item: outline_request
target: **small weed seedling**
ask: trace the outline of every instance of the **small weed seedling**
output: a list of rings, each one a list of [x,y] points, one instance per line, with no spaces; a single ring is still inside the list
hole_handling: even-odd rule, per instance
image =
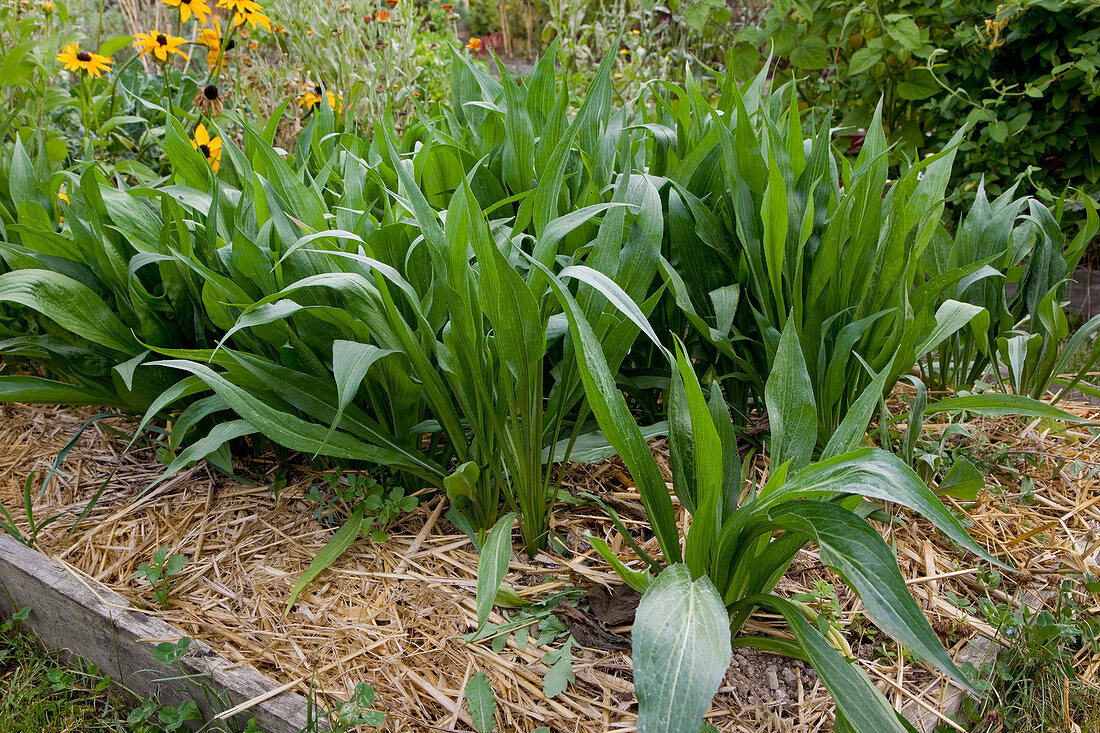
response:
[[[168,555],[168,548],[161,548],[155,553],[151,562],[144,562],[140,563],[134,577],[145,579],[152,587],[154,600],[161,609],[167,609],[169,604],[171,577],[180,573],[188,559],[185,555],[179,554]]]
[[[327,491],[315,485],[306,493],[305,498],[318,503],[313,515],[321,522],[336,524],[342,521],[336,505],[341,502],[346,510],[353,511],[361,505],[364,511],[361,527],[361,532],[370,536],[375,542],[383,542],[388,538],[385,529],[402,514],[412,511],[417,505],[417,498],[406,494],[401,486],[388,487],[371,477],[355,474],[342,474],[334,472],[324,475]]]

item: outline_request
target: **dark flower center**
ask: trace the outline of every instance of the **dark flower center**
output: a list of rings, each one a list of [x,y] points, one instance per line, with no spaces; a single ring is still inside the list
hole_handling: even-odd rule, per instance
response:
[[[167,45],[167,37],[163,34],[158,34],[156,41],[159,45],[163,46]]]
[[[322,93],[322,89],[320,85],[316,85],[314,89],[317,96],[321,96]]]
[[[231,50],[236,47],[236,41],[231,39],[226,47],[226,51]]]
[[[204,87],[203,93],[206,99],[211,100],[217,100],[219,96],[218,88],[215,85],[211,84]]]
[[[83,62],[87,62],[91,61],[91,55],[87,52],[81,52],[76,55],[77,60]]]
[[[205,144],[199,146],[199,150],[202,152],[205,157],[210,158],[211,152],[209,146]]]

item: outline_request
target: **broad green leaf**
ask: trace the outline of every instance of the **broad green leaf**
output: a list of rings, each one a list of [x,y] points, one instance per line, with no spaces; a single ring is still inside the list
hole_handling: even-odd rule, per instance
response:
[[[17,303],[38,311],[65,329],[91,341],[129,355],[140,353],[143,349],[130,331],[100,297],[84,284],[58,273],[46,270],[24,269],[0,274],[0,302]]]
[[[788,502],[773,509],[769,514],[782,528],[802,533],[812,539],[820,548],[821,561],[842,576],[862,600],[869,616],[878,626],[926,660],[933,663],[966,689],[970,688],[969,682],[956,667],[911,595],[898,568],[896,558],[876,531],[852,512],[833,503],[809,500]]]
[[[913,510],[923,516],[958,545],[1001,568],[1009,568],[975,543],[967,533],[959,519],[954,516],[932,492],[912,469],[895,456],[880,449],[867,447],[813,464],[789,476],[784,484],[762,498],[762,510],[792,499],[831,499],[840,494],[852,494],[893,502]]]
[[[477,572],[477,587],[476,600],[479,631],[486,624],[497,592],[507,572],[512,553],[511,536],[512,526],[517,516],[515,513],[508,513],[500,518],[490,531],[488,537],[482,547],[479,558]]]
[[[936,488],[936,495],[948,496],[965,501],[975,501],[985,484],[985,476],[972,462],[965,458],[958,458]]]
[[[635,688],[639,702],[638,733],[697,733],[705,713],[730,663],[731,653],[729,618],[717,591],[706,575],[693,581],[687,565],[677,564],[665,569],[644,594],[639,605],[632,631]]]
[[[464,690],[466,705],[473,721],[474,728],[477,733],[492,733],[495,729],[495,717],[496,703],[493,691],[487,677],[484,672],[479,672],[468,680]]]
[[[817,416],[812,386],[796,329],[795,321],[791,318],[782,334],[772,370],[765,387],[765,401],[771,427],[770,458],[772,466],[779,466],[790,461],[792,471],[809,464],[817,439]]]
[[[381,359],[400,352],[389,349],[383,349],[373,345],[336,339],[333,343],[333,372],[336,383],[339,402],[338,408],[326,439],[340,426],[341,419],[348,405],[356,396],[364,378],[372,366]]]

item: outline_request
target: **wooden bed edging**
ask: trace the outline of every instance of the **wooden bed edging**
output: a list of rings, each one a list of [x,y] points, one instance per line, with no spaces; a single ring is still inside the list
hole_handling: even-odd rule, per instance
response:
[[[131,605],[118,594],[102,588],[91,588],[56,562],[0,532],[0,616],[5,617],[26,606],[31,613],[23,623],[49,648],[67,651],[96,665],[106,674],[139,695],[158,699],[161,704],[178,705],[187,700],[194,700],[208,720],[224,710],[278,689],[275,683],[252,668],[231,663],[202,642],[192,639],[188,652],[178,661],[187,675],[201,675],[201,679],[168,679],[182,676],[177,666],[167,666],[154,658],[154,650],[160,641],[173,641],[187,635],[161,620],[127,608]],[[300,733],[307,725],[305,697],[285,690],[231,718],[242,731],[250,717],[255,717],[264,733]],[[210,691],[205,693],[199,682]]]

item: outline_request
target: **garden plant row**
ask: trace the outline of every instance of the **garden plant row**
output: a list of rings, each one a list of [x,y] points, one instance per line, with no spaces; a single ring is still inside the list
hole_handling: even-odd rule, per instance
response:
[[[1100,320],[1072,332],[1060,306],[1066,280],[1100,226],[1090,199],[1073,231],[1062,230],[1063,208],[1007,192],[946,209],[953,162],[966,130],[912,165],[893,166],[879,108],[857,155],[842,153],[826,113],[802,110],[794,85],[773,83],[770,65],[745,83],[719,73],[713,95],[694,82],[653,81],[624,103],[613,101],[613,54],[606,57],[583,96],[574,99],[552,47],[527,76],[517,79],[501,63],[497,79],[463,53],[452,54],[451,103],[409,120],[400,134],[386,118],[367,136],[337,124],[338,104],[319,104],[290,151],[274,146],[286,102],[266,121],[208,110],[194,127],[151,99],[142,106],[162,122],[168,174],[141,182],[97,163],[62,169],[43,134],[13,135],[0,160],[0,355],[27,368],[0,376],[0,400],[100,405],[138,414],[171,451],[163,479],[202,459],[233,476],[233,456],[271,445],[386,476],[406,493],[437,487],[449,498],[448,518],[479,546],[478,615],[486,623],[511,556],[513,523],[528,555],[548,546],[561,464],[581,445],[619,454],[636,482],[661,556],[650,557],[623,531],[639,562],[625,563],[596,537],[592,544],[631,586],[644,593],[632,633],[640,731],[696,731],[737,645],[758,646],[809,661],[836,700],[839,730],[906,730],[906,723],[855,665],[844,636],[811,606],[770,593],[800,549],[810,544],[858,595],[876,625],[967,689],[974,683],[956,668],[906,587],[891,550],[865,518],[870,507],[887,501],[919,513],[964,551],[996,565],[930,487],[950,485],[945,476],[919,476],[903,444],[897,454],[866,446],[865,432],[899,379],[961,394],[913,409],[1024,414],[1058,420],[1072,417],[1039,399],[1058,383],[1078,385],[1097,355],[1079,356]],[[287,603],[371,525],[362,503],[300,579]],[[644,436],[668,435],[675,497],[693,517],[686,531],[675,521],[673,499]],[[792,641],[736,635],[758,607],[783,615]],[[749,481],[743,448],[767,451],[770,473],[760,486]],[[1002,385],[1000,392],[974,389],[982,377]]]

